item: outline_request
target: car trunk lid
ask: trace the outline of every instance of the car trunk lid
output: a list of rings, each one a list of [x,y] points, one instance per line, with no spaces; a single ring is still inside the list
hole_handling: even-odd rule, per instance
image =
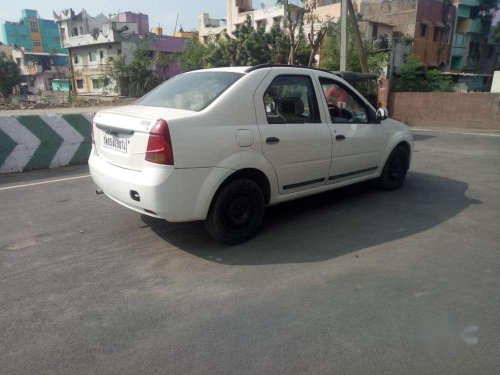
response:
[[[149,133],[157,121],[161,119],[168,121],[191,114],[191,111],[156,107],[138,106],[133,105],[124,107],[115,108],[98,112],[94,118],[94,135],[96,148],[100,157],[112,164],[123,168],[141,171],[146,163],[145,156],[149,137]]]

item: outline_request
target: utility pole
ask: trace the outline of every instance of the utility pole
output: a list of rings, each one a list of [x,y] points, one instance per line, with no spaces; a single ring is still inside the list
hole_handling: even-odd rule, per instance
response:
[[[347,65],[347,24],[348,20],[347,19],[348,7],[347,3],[351,0],[341,0],[341,35],[340,58],[340,71],[346,71]]]
[[[179,16],[179,14],[177,14],[175,25],[174,30],[173,36],[175,36],[176,30],[177,32],[177,27]]]
[[[368,73],[369,71],[367,59],[365,50],[363,44],[357,21],[355,11],[351,0],[347,0],[352,24],[353,24],[354,34],[357,46],[360,62],[361,67],[363,73]]]

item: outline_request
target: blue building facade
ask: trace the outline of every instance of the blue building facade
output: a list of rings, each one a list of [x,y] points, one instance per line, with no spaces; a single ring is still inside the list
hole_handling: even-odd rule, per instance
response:
[[[19,48],[23,48],[27,51],[45,53],[68,53],[65,49],[61,47],[60,35],[56,21],[43,19],[39,18],[37,10],[25,9],[22,12],[22,16],[19,22],[6,22],[2,24],[0,28],[3,40],[5,44],[15,46]]]

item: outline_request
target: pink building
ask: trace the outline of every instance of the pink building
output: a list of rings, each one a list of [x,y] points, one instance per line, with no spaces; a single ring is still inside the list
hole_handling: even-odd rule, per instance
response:
[[[140,13],[133,13],[129,11],[118,14],[117,18],[118,22],[129,23],[133,23],[137,24],[138,32],[139,35],[145,35],[149,33],[149,22],[148,15]]]

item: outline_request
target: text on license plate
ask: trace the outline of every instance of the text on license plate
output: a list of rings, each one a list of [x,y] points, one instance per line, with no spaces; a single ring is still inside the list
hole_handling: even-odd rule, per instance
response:
[[[113,135],[104,134],[103,137],[103,147],[111,149],[119,152],[126,153],[127,153],[127,140],[126,138],[111,136]]]

